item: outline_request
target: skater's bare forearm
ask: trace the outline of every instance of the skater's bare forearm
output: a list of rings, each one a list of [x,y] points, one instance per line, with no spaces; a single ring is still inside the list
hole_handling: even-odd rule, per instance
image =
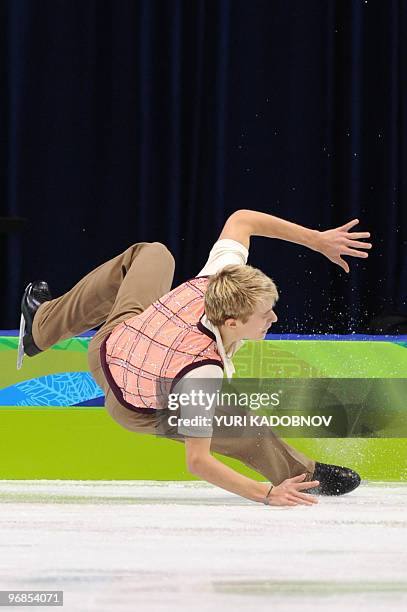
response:
[[[318,244],[318,236],[319,232],[285,220],[266,213],[243,209],[237,211],[230,216],[227,221],[219,238],[229,238],[237,239],[249,249],[250,236],[261,236],[289,241],[298,244],[317,250]]]
[[[370,237],[370,232],[350,232],[359,222],[357,218],[339,227],[323,231],[313,230],[262,212],[241,209],[235,212],[228,218],[220,235],[219,239],[229,238],[238,241],[249,249],[251,236],[261,236],[280,239],[305,246],[315,251],[319,252],[349,273],[349,264],[341,257],[345,255],[358,258],[367,258],[369,254],[365,251],[371,249],[372,244],[363,240]]]
[[[205,480],[210,483],[236,494],[256,502],[264,502],[271,485],[267,483],[258,482],[240,474],[216,459],[212,455],[208,454],[207,456],[198,458],[189,465],[189,471],[195,475]]]

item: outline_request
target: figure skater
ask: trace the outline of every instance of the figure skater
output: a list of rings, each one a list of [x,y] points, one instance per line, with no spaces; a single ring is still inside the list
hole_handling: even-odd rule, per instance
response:
[[[277,317],[274,308],[279,294],[273,280],[247,263],[251,236],[261,236],[279,239],[302,245],[320,253],[349,273],[349,267],[343,256],[366,258],[372,245],[364,240],[371,235],[367,232],[349,231],[360,222],[356,219],[342,226],[325,231],[312,230],[265,213],[248,210],[239,210],[230,215],[203,268],[198,275],[171,290],[174,271],[174,258],[166,247],[159,242],[134,244],[121,254],[90,272],[63,296],[53,299],[46,281],[36,281],[29,284],[23,295],[20,333],[19,368],[24,354],[31,357],[66,339],[101,325],[89,344],[88,359],[91,373],[105,393],[105,407],[115,421],[132,432],[155,434],[163,411],[159,404],[157,381],[160,377],[174,381],[173,390],[180,390],[194,380],[212,380],[217,384],[234,373],[232,358],[246,340],[262,340]],[[179,429],[175,440],[185,442],[186,465],[190,473],[231,492],[253,501],[275,506],[313,505],[319,501],[315,495],[340,495],[355,489],[360,483],[360,476],[349,468],[320,463],[304,455],[275,435],[270,427],[263,426],[255,436],[211,436],[211,428]],[[240,474],[214,457],[212,452],[237,459],[265,477],[269,482],[260,482]]]

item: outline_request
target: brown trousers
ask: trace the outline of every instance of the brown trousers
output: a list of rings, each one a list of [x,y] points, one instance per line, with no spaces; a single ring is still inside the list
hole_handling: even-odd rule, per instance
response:
[[[102,325],[90,342],[88,356],[90,372],[105,393],[105,406],[111,417],[122,426],[130,431],[155,435],[156,416],[152,414],[141,414],[128,409],[117,401],[104,375],[100,360],[100,346],[103,341],[120,322],[142,312],[153,302],[170,291],[175,267],[173,256],[163,244],[155,242],[134,244],[121,254],[90,272],[69,291],[62,296],[42,304],[35,315],[32,332],[35,342],[40,349],[45,350],[61,340],[73,337],[97,326]],[[293,448],[275,435],[269,427],[264,426],[259,429],[260,436],[254,437],[223,438],[213,437],[211,444],[211,451],[235,458],[261,474],[276,485],[286,479],[307,472],[306,480],[311,480],[315,467],[315,462]]]

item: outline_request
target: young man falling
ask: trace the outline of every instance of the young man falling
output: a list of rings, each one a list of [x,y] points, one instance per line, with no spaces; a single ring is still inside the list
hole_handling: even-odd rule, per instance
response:
[[[90,343],[88,356],[91,373],[105,393],[105,407],[114,420],[130,431],[155,434],[161,411],[156,382],[161,378],[174,381],[174,390],[180,390],[194,379],[221,381],[225,372],[229,379],[235,371],[231,359],[245,339],[262,340],[268,329],[277,319],[274,308],[278,295],[274,282],[261,271],[246,265],[251,236],[262,236],[294,242],[319,252],[348,272],[349,268],[342,255],[367,258],[371,243],[361,241],[371,235],[366,232],[349,232],[358,223],[356,219],[340,227],[322,232],[309,229],[264,213],[240,209],[228,218],[205,266],[198,275],[170,291],[174,270],[174,259],[166,247],[159,242],[135,244],[118,256],[92,271],[61,297],[52,300],[47,283],[40,281],[30,283],[23,296],[20,335],[20,367],[23,354],[33,356],[59,342],[101,325]],[[319,500],[312,494],[337,495],[349,492],[360,484],[360,476],[350,469],[316,462],[294,449],[274,434],[270,427],[263,426],[255,437],[218,437],[204,431],[180,430],[180,435],[185,444],[187,467],[191,473],[215,485],[256,502],[279,506],[313,505]],[[212,451],[237,459],[263,475],[272,485],[243,476],[211,455]]]

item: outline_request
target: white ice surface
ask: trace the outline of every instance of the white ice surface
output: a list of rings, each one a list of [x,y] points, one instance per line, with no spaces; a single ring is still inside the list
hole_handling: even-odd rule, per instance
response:
[[[118,612],[130,610],[232,610],[236,612],[249,610],[293,611],[407,610],[407,483],[363,483],[354,493],[338,498],[321,498],[315,507],[273,508],[250,502],[204,483],[145,482],[0,481],[0,589],[64,590],[64,612],[79,611]]]

